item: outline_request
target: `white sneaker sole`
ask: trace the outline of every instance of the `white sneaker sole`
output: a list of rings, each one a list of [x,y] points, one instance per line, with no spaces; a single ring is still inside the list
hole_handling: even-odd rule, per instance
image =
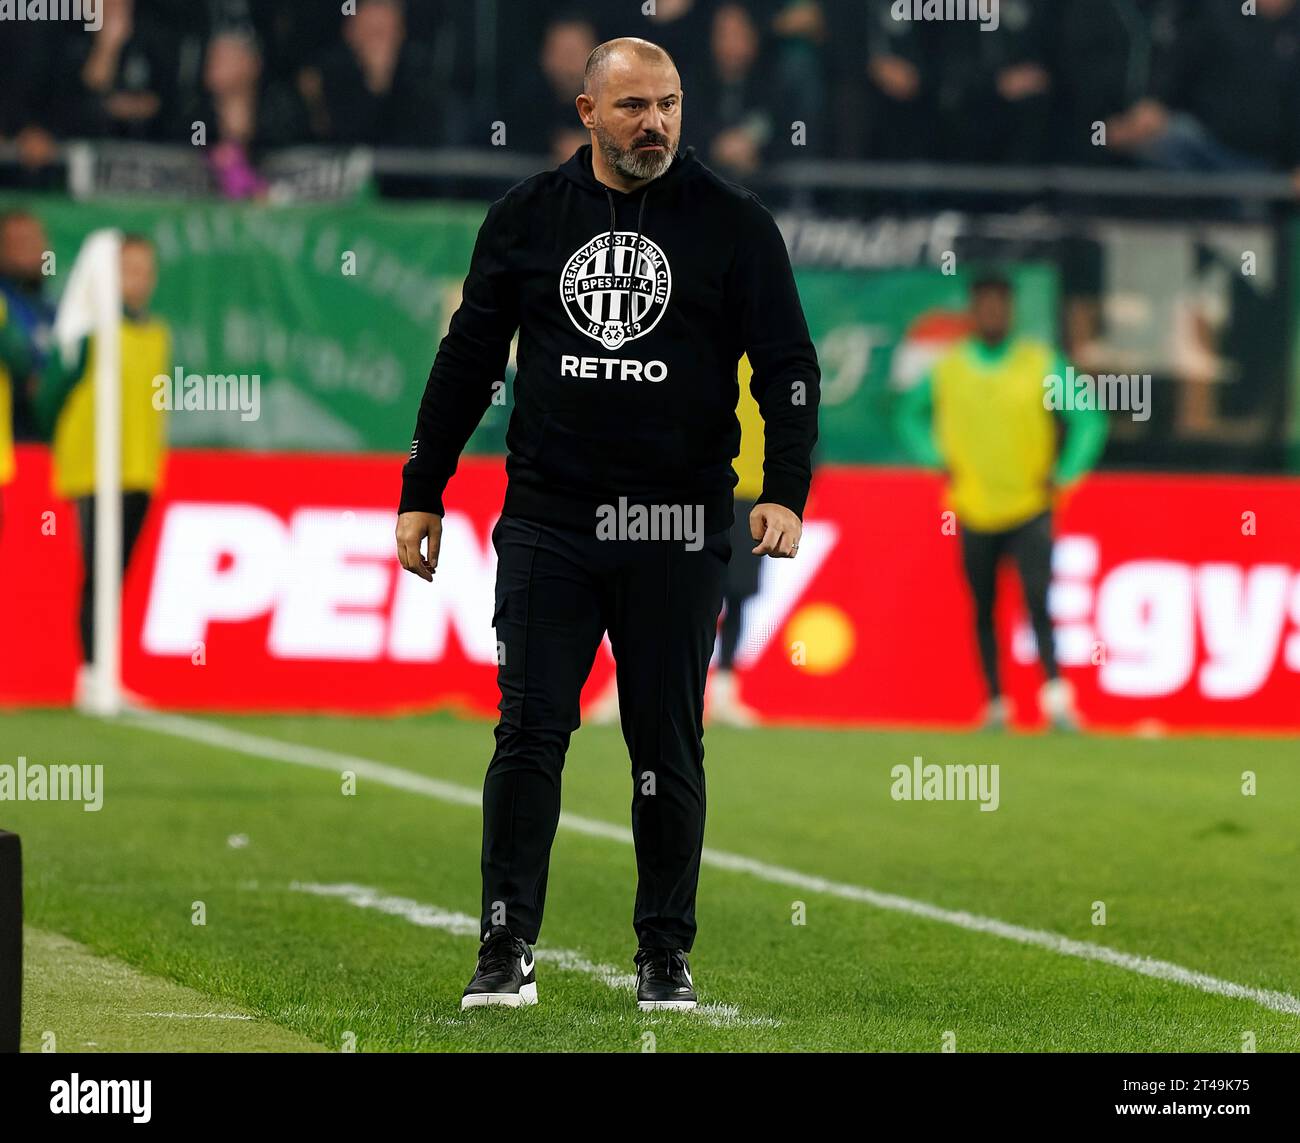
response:
[[[639,1001],[638,1008],[642,1011],[671,1010],[684,1011],[693,1009],[698,1005],[696,1000]]]
[[[498,1006],[517,1007],[538,1004],[537,983],[522,985],[518,993],[490,993],[470,994],[462,997],[461,1010],[483,1006]]]

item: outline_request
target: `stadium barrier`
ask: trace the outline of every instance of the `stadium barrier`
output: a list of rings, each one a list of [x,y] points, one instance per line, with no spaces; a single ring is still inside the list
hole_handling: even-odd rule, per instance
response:
[[[894,403],[964,328],[966,269],[992,260],[1010,270],[1016,289],[1018,332],[1053,342],[1088,373],[1151,376],[1153,416],[1115,425],[1106,460],[1115,466],[1272,471],[1300,467],[1300,358],[1300,243],[1285,217],[1187,218],[1174,208],[1199,209],[1204,199],[1154,199],[1111,215],[1094,201],[1086,212],[1027,210],[1017,200],[850,211],[799,209],[778,211],[823,373],[818,460],[824,463],[907,463],[890,423]],[[104,226],[147,232],[158,246],[161,280],[153,308],[174,330],[173,363],[185,375],[258,378],[261,407],[251,420],[238,409],[178,409],[170,417],[169,435],[180,446],[384,452],[407,443],[431,359],[453,313],[485,204],[481,202],[366,203],[286,206],[240,203],[97,200],[92,204],[39,195],[0,197],[0,207],[24,204],[43,219],[59,266],[69,267],[90,231]],[[501,403],[493,401],[468,446],[471,453],[502,453],[515,365],[510,361]],[[962,169],[975,187],[1054,186],[1052,171]],[[1134,176],[1136,188],[1170,187],[1155,176]],[[1097,185],[1128,185],[1111,171]],[[51,277],[54,294],[65,274]]]
[[[1294,184],[1286,172],[1198,172],[1192,180],[1186,173],[1107,166],[982,164],[926,161],[891,161],[812,158],[787,160],[767,165],[753,180],[767,187],[806,190],[857,190],[931,194],[940,188],[944,193],[983,196],[993,193],[1040,196],[1133,198],[1294,204]],[[411,148],[298,145],[269,152],[271,178],[284,171],[284,195],[298,191],[308,198],[355,196],[365,178],[395,176],[447,181],[459,186],[472,179],[492,184],[498,196],[510,185],[554,164],[549,155],[480,147]],[[76,197],[130,193],[211,194],[213,182],[200,174],[205,166],[191,146],[133,141],[75,139],[56,144],[50,158]],[[17,175],[23,166],[22,151],[16,141],[0,140],[0,171]],[[330,172],[342,167],[353,174],[303,178],[301,172],[313,166]]]
[[[126,582],[123,615],[123,686],[151,705],[169,709],[391,712],[448,706],[490,717],[497,702],[492,604],[494,556],[489,537],[505,486],[500,458],[467,458],[449,488],[442,557],[432,585],[399,571],[392,533],[401,456],[266,455],[183,449],[171,455],[162,496],[153,503]],[[1058,511],[1052,606],[1059,656],[1088,724],[1123,731],[1196,730],[1295,731],[1300,719],[1300,479],[1100,474],[1089,479]],[[970,725],[978,718],[983,699],[957,537],[946,527],[940,478],[918,471],[831,465],[816,472],[799,560],[763,562],[761,592],[748,605],[738,664],[746,699],[774,722],[831,725]],[[0,703],[59,704],[71,701],[77,660],[76,618],[79,577],[75,511],[52,497],[45,448],[23,445],[0,539],[0,624],[18,653],[0,661]],[[1011,571],[999,608],[1007,689],[1022,725],[1035,726],[1040,669]],[[613,665],[606,647],[599,653],[586,696],[607,684]]]

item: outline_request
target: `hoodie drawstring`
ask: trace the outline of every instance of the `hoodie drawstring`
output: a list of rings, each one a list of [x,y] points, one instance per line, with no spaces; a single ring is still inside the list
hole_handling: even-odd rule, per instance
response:
[[[627,294],[627,310],[629,325],[635,318],[633,284],[637,279],[637,273],[642,243],[643,224],[646,202],[649,196],[648,185],[643,192],[639,206],[636,236],[631,272]]]
[[[635,244],[633,248],[634,252],[628,286],[626,290],[626,311],[625,324],[630,325],[635,317],[633,290],[632,284],[635,280],[642,246],[643,232],[643,224],[646,202],[649,195],[649,185],[644,190],[639,204]],[[611,260],[614,256],[616,231],[616,212],[612,191],[606,187],[606,193],[610,215],[610,240]]]

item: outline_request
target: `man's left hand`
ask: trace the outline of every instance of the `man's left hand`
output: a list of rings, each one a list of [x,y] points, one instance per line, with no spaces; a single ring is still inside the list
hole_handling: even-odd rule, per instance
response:
[[[777,558],[793,558],[797,553],[802,531],[802,524],[799,517],[789,509],[773,503],[759,503],[752,510],[749,517],[751,536],[759,543],[751,552],[755,555],[767,555]]]

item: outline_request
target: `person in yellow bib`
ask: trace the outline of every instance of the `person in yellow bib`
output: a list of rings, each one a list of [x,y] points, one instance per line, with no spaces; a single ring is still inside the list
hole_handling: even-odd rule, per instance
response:
[[[758,592],[762,558],[751,554],[754,541],[750,516],[759,499],[763,487],[764,424],[759,407],[749,388],[753,368],[746,354],[740,358],[738,369],[739,398],[736,412],[741,428],[740,450],[732,465],[737,477],[734,493],[734,519],[731,534],[733,556],[724,574],[724,608],[718,636],[716,665],[708,681],[706,696],[706,716],[710,721],[736,727],[749,727],[758,724],[758,712],[743,701],[733,667],[741,633],[744,603]]]
[[[742,700],[733,667],[741,633],[744,603],[758,591],[762,557],[753,554],[753,544],[763,536],[754,536],[751,516],[763,491],[764,423],[759,407],[749,387],[753,371],[747,354],[741,356],[737,368],[739,395],[736,411],[741,430],[739,453],[731,464],[738,480],[734,489],[734,516],[730,534],[733,555],[724,574],[723,600],[724,610],[718,633],[716,663],[707,681],[705,720],[746,729],[759,723],[759,714]],[[594,701],[586,717],[597,725],[614,725],[620,717],[616,678],[611,680],[605,689]]]
[[[152,242],[142,235],[127,234],[121,248],[122,321],[120,335],[122,417],[121,422],[122,555],[124,574],[145,519],[150,499],[160,483],[166,451],[166,411],[154,407],[155,377],[169,375],[171,350],[168,326],[148,312],[157,281],[157,260]],[[77,503],[81,531],[84,574],[80,608],[80,632],[85,664],[93,662],[94,635],[95,447],[94,384],[96,344],[92,336],[82,343],[76,362],[68,365],[55,352],[42,375],[35,410],[46,430],[52,432],[52,483],[56,494]]]
[[[1045,678],[1039,697],[1041,711],[1056,728],[1066,730],[1077,726],[1071,689],[1058,671],[1047,599],[1051,575],[1052,515],[1055,502],[1094,466],[1104,448],[1107,432],[1105,414],[1092,409],[1053,409],[1049,379],[1066,377],[1066,362],[1058,351],[1039,340],[1013,335],[1014,301],[1010,281],[997,273],[978,276],[970,286],[974,333],[958,342],[937,362],[928,376],[898,401],[896,427],[904,447],[918,463],[944,469],[948,477],[948,504],[957,517],[965,574],[973,596],[980,659],[989,697],[984,723],[991,728],[1005,727],[1011,709],[1001,690],[993,616],[997,567],[1005,554],[1017,564]]]
[[[12,482],[16,471],[14,447],[14,413],[15,393],[25,386],[33,369],[33,357],[26,336],[18,324],[10,319],[7,301],[0,293],[0,489]],[[0,527],[3,527],[3,500],[0,498]]]

